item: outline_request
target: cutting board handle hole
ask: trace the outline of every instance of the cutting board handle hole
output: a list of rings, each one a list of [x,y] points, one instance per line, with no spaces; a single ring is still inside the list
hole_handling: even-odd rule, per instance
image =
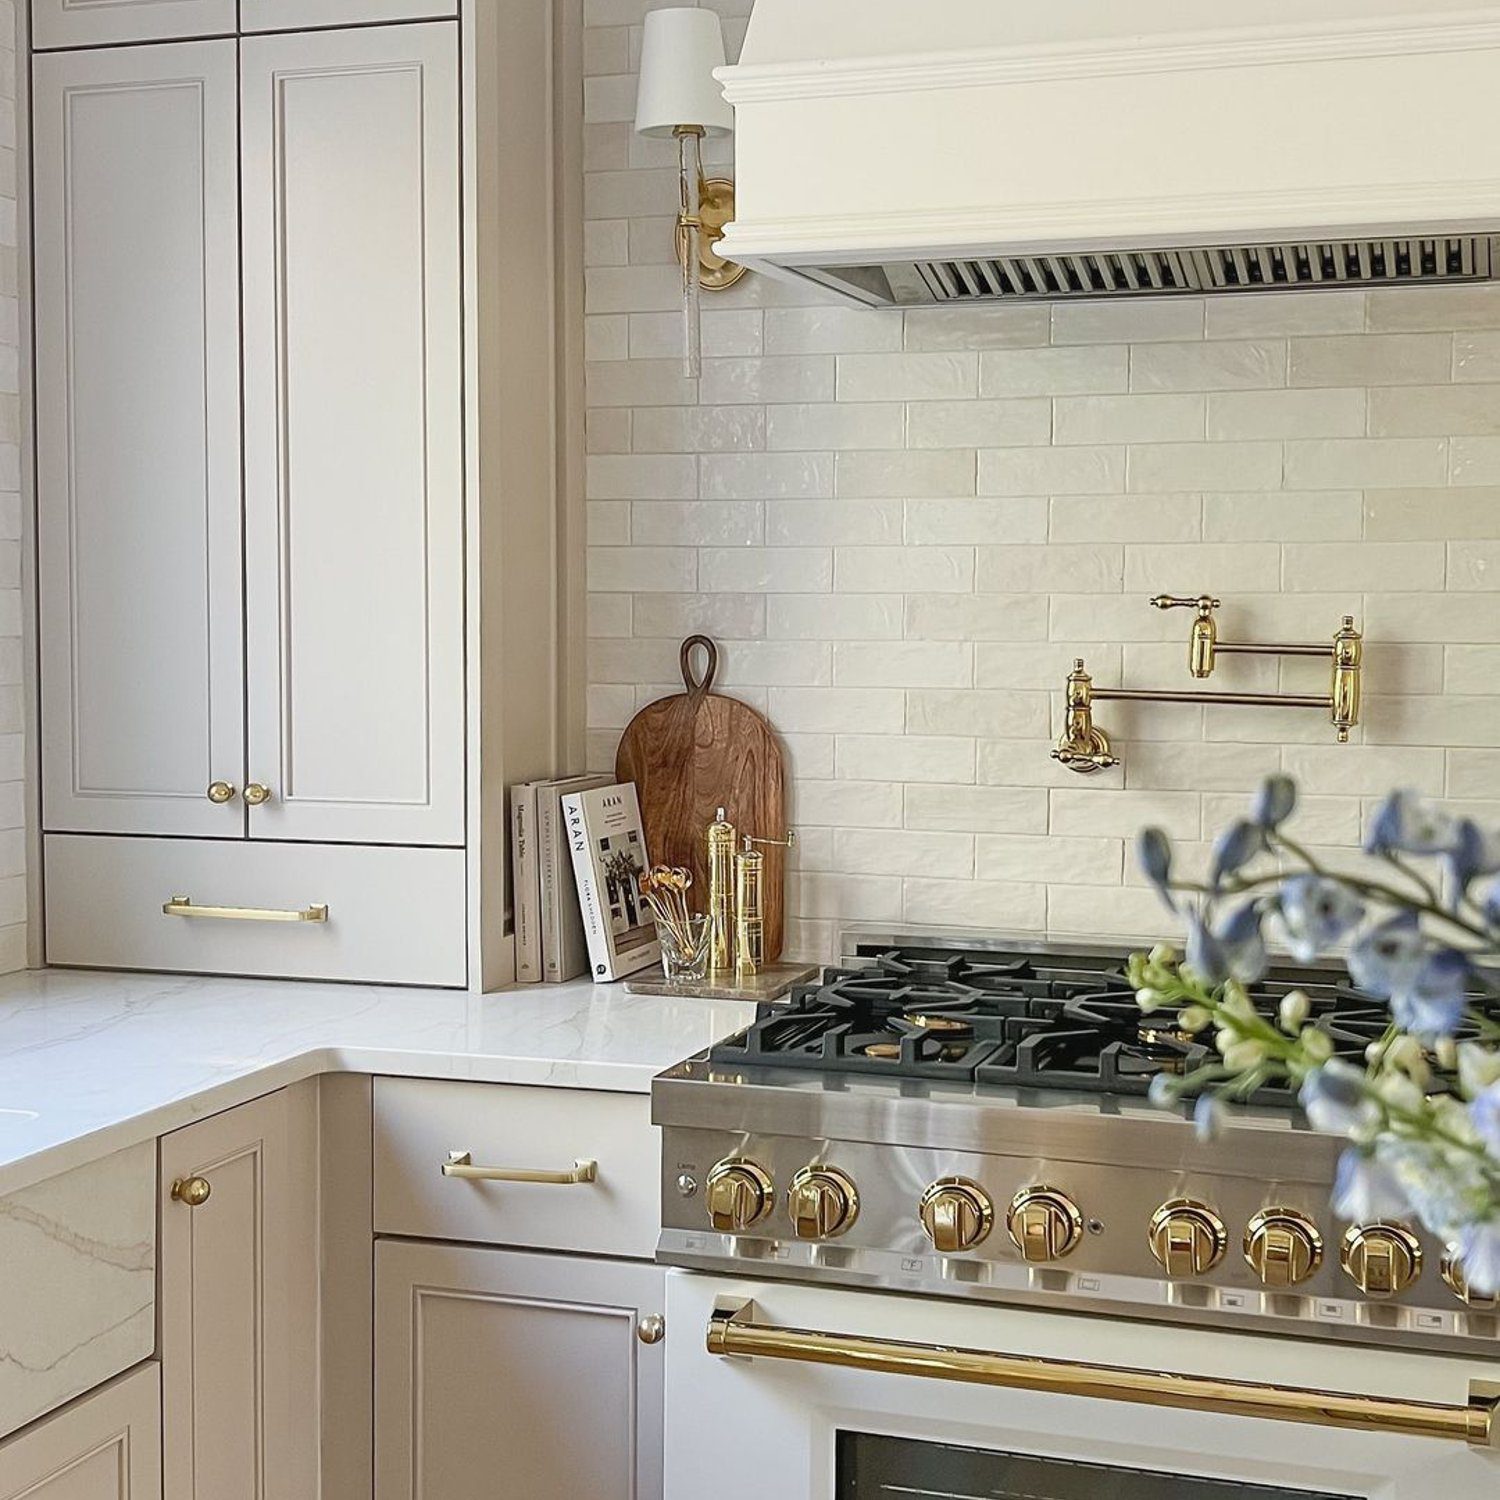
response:
[[[693,694],[705,693],[711,690],[718,668],[718,649],[714,641],[704,635],[696,634],[684,639],[680,649],[680,667],[685,687]],[[705,670],[700,681],[694,674],[693,652],[699,648],[704,652],[706,660]]]

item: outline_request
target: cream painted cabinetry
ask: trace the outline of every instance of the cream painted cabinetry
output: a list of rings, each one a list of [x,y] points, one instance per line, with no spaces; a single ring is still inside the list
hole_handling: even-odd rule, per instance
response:
[[[438,22],[37,54],[34,86],[38,521],[44,855],[48,864],[47,958],[62,963],[460,985],[467,980],[465,533],[461,124],[458,23]],[[334,845],[365,847],[371,873],[339,863]],[[136,835],[123,849],[83,848],[67,839]],[[431,892],[435,914],[390,899],[398,891]],[[378,4],[349,17],[378,19]]]
[[[236,0],[30,0],[32,43],[37,48],[96,46],[102,44],[232,35],[237,29]]]
[[[240,28],[245,33],[266,31],[452,17],[458,14],[458,0],[240,0]]]
[[[0,1445],[0,1500],[162,1500],[159,1380],[157,1364],[148,1363],[84,1397]]]
[[[162,1367],[163,1500],[268,1500],[319,1494],[319,1227],[316,1084],[288,1089],[184,1128],[160,1140],[160,1234],[159,1355]]]
[[[663,1309],[664,1271],[655,1265],[421,1243],[381,1241],[376,1256],[376,1500],[491,1500],[499,1491],[536,1500],[658,1500],[661,1494],[663,1341],[657,1336]]]

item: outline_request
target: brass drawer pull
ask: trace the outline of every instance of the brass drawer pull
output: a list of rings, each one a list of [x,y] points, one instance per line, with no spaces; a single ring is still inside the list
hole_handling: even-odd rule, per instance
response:
[[[215,906],[196,903],[186,896],[174,896],[161,907],[164,914],[172,917],[288,923],[327,923],[329,919],[329,907],[325,904],[316,904],[297,909],[285,909]]]
[[[232,801],[236,794],[236,789],[232,783],[221,780],[211,782],[206,793],[208,800],[216,805],[223,805]]]
[[[211,1182],[200,1175],[195,1175],[174,1181],[171,1187],[170,1196],[173,1201],[182,1203],[191,1209],[195,1209],[207,1202],[212,1192]]]
[[[467,1180],[556,1185],[592,1184],[598,1180],[598,1163],[592,1159],[577,1159],[570,1170],[553,1171],[519,1168],[486,1167],[473,1165],[471,1153],[467,1151],[452,1151],[441,1167],[442,1176]]]
[[[1479,1449],[1497,1447],[1500,1384],[1472,1381],[1467,1405],[1451,1405],[1272,1385],[844,1335],[757,1323],[754,1302],[714,1311],[707,1330],[707,1350],[712,1355],[759,1357],[999,1387],[1415,1437],[1463,1441]]]
[[[272,794],[269,788],[262,784],[253,782],[246,785],[244,792],[244,799],[249,806],[260,806],[271,800]]]

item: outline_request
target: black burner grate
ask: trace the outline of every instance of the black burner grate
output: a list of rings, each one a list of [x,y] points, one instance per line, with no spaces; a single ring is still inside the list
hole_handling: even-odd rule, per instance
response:
[[[1158,1072],[1191,1073],[1212,1059],[1204,1040],[1175,1031],[1173,1014],[1143,1015],[1120,965],[1108,960],[1062,954],[1030,955],[892,949],[862,968],[827,968],[820,983],[799,987],[786,1004],[767,1008],[748,1030],[711,1049],[715,1065],[790,1067],[904,1078],[964,1081],[1033,1089],[1066,1089],[1143,1096]],[[1257,1006],[1269,1017],[1291,988],[1303,989],[1312,1001],[1312,1021],[1328,1030],[1338,1054],[1355,1060],[1385,1031],[1387,1012],[1327,971],[1288,969],[1276,971],[1253,995]],[[1277,1084],[1258,1091],[1251,1102],[1291,1107],[1296,1099]]]

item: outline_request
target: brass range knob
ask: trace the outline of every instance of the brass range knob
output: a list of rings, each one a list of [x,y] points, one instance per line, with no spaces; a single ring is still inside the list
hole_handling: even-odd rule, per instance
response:
[[[171,1200],[183,1203],[188,1207],[195,1209],[207,1202],[212,1192],[211,1182],[198,1174],[174,1181],[170,1191]]]
[[[1082,1239],[1084,1224],[1080,1210],[1066,1194],[1049,1187],[1040,1186],[1022,1190],[1013,1200],[1008,1213],[1007,1226],[1011,1239],[1027,1262],[1044,1263],[1066,1257]]]
[[[1167,1201],[1157,1209],[1150,1222],[1148,1239],[1152,1253],[1170,1278],[1201,1277],[1216,1267],[1225,1255],[1228,1241],[1227,1230],[1222,1220],[1210,1206],[1196,1200],[1181,1198]]]
[[[1243,1243],[1243,1256],[1267,1288],[1289,1288],[1309,1279],[1320,1268],[1323,1257],[1323,1241],[1315,1224],[1305,1215],[1292,1209],[1278,1207],[1261,1210],[1249,1221]]]
[[[724,1233],[738,1233],[752,1227],[770,1213],[774,1205],[774,1187],[769,1174],[755,1162],[742,1158],[729,1158],[717,1164],[708,1175],[705,1194],[706,1209],[714,1229]]]
[[[945,1254],[959,1253],[983,1243],[993,1227],[994,1213],[992,1201],[979,1185],[962,1177],[946,1177],[936,1180],[924,1193],[919,1206],[919,1215],[924,1229],[935,1250]]]
[[[208,800],[217,805],[223,805],[233,800],[236,794],[236,788],[232,783],[221,780],[215,780],[208,786],[206,794]]]
[[[1488,1311],[1500,1308],[1500,1295],[1481,1293],[1470,1287],[1461,1265],[1450,1251],[1443,1256],[1440,1266],[1441,1278],[1454,1295],[1473,1310]]]
[[[1351,1226],[1344,1236],[1341,1251],[1341,1266],[1365,1295],[1380,1298],[1398,1295],[1419,1278],[1422,1268],[1423,1254],[1419,1239],[1408,1229],[1394,1222]]]
[[[243,793],[245,802],[252,806],[260,806],[271,800],[272,794],[269,788],[263,784],[253,782],[246,785]]]
[[[854,1183],[845,1173],[834,1167],[805,1167],[794,1176],[787,1193],[787,1204],[797,1238],[805,1240],[818,1240],[836,1237],[846,1232],[857,1219],[859,1207],[858,1193]]]

